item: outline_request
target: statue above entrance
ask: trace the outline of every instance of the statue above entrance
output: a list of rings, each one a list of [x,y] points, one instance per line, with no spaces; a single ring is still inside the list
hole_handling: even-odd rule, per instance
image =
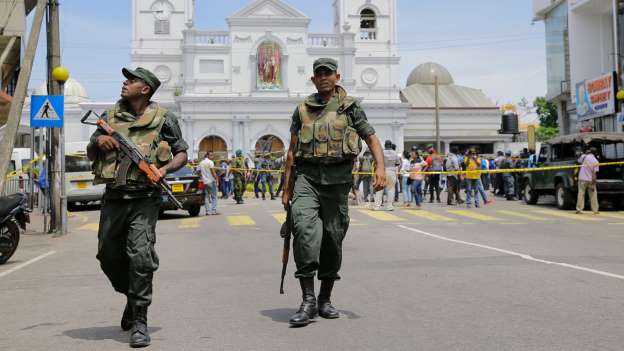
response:
[[[266,41],[261,44],[258,49],[257,62],[257,90],[279,90],[283,89],[282,85],[281,68],[281,61],[282,57],[281,53],[281,49],[279,45],[270,41]]]

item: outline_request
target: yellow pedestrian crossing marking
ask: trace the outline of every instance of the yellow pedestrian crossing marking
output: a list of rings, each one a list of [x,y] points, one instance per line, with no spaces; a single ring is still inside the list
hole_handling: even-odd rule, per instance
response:
[[[227,216],[227,220],[230,225],[235,226],[252,226],[256,225],[256,222],[249,216],[243,215],[240,215],[236,216]]]
[[[601,212],[597,215],[594,216],[599,217],[603,217],[615,219],[624,220],[624,214],[621,214],[609,212]],[[591,212],[589,213],[586,214],[588,215],[592,215]]]
[[[276,220],[279,224],[283,224],[286,220],[286,213],[273,213],[272,215]]]
[[[273,213],[272,215],[275,220],[280,224],[283,224],[286,220],[286,213],[282,212],[278,213]],[[356,223],[359,221],[350,217],[350,222],[352,223]]]
[[[404,219],[388,212],[382,211],[360,210],[359,211],[359,212],[375,219],[382,221],[391,221],[395,222],[404,221]]]
[[[190,229],[199,228],[202,218],[194,217],[196,218],[186,218],[181,220],[179,225],[178,226],[179,229]]]
[[[99,223],[90,223],[83,225],[77,229],[80,230],[89,231],[98,232],[99,228]]]
[[[497,213],[514,217],[518,217],[531,220],[534,221],[547,221],[548,219],[534,215],[520,212],[517,212],[505,210],[498,210]]]
[[[545,210],[533,210],[532,212],[558,217],[583,221],[600,221],[600,219],[595,216],[590,216],[586,214],[577,214],[559,210],[549,210],[543,209]]]
[[[448,210],[449,213],[464,217],[481,221],[497,221],[501,219],[498,219],[498,218],[482,214],[474,211],[464,210]]]
[[[407,210],[403,212],[420,218],[422,218],[427,219],[433,221],[438,221],[451,222],[456,221],[456,219],[428,211],[420,210]]]

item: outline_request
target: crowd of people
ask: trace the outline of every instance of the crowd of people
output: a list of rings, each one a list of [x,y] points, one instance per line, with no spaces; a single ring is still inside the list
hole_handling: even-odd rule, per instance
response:
[[[537,167],[537,156],[525,149],[519,155],[513,155],[511,151],[498,151],[495,156],[482,156],[473,148],[461,153],[457,147],[452,147],[448,154],[440,155],[431,144],[422,150],[415,146],[401,154],[396,153],[396,146],[390,141],[385,141],[384,160],[388,183],[384,190],[376,193],[373,190],[373,172],[376,166],[370,151],[366,150],[355,160],[353,170],[354,176],[352,196],[359,206],[368,202],[372,209],[382,211],[392,211],[396,203],[401,203],[403,207],[421,209],[424,202],[435,203],[442,203],[441,194],[446,193],[446,205],[451,206],[464,205],[468,208],[491,204],[495,196],[510,201],[521,200],[523,196],[518,172],[495,172],[489,173],[480,171],[531,168]],[[195,167],[205,186],[206,215],[217,215],[217,199],[233,199],[240,203],[234,191],[235,178],[237,174],[242,178],[245,191],[251,189],[257,199],[278,199],[283,189],[284,177],[283,169],[284,161],[283,155],[266,154],[256,156],[252,163],[250,158],[233,156],[219,160],[210,151]],[[579,193],[589,192],[593,211],[597,214],[597,202],[594,189],[591,185],[591,172],[587,171],[587,175],[581,174],[583,189],[579,188]],[[587,151],[579,160],[579,164],[597,161],[591,152]],[[444,172],[447,174],[427,174],[427,172]],[[582,208],[584,201],[579,195],[579,203]],[[249,183],[254,185],[248,188]]]
[[[252,190],[256,198],[266,200],[268,196],[272,200],[276,200],[279,196],[283,189],[284,175],[283,170],[284,156],[272,154],[257,155],[253,161],[243,156],[239,149],[234,156],[217,160],[212,152],[207,153],[200,163],[195,162],[196,173],[200,175],[205,186],[205,197],[206,215],[213,215],[218,214],[216,210],[217,199],[227,199],[232,198],[239,204],[243,204],[242,194],[237,194],[236,185],[237,181],[242,183],[242,192],[246,192],[248,184],[253,184]]]
[[[374,210],[393,211],[395,203],[402,203],[403,207],[420,209],[428,197],[429,203],[442,203],[441,193],[447,193],[446,204],[450,206],[463,205],[476,208],[493,202],[492,197],[502,197],[509,201],[520,200],[522,196],[518,173],[511,172],[493,173],[481,172],[489,170],[499,170],[536,167],[535,154],[525,149],[520,155],[513,156],[511,151],[498,151],[496,155],[488,157],[480,155],[477,149],[469,149],[461,153],[457,147],[452,147],[448,154],[440,155],[431,144],[422,150],[415,146],[399,155],[396,151],[396,145],[387,140],[384,145],[385,168],[388,180],[385,190],[372,194],[371,171],[375,167],[370,152],[366,151],[356,161],[354,168],[354,182],[353,195],[359,204],[369,202]],[[450,172],[442,174],[428,174],[428,172]]]

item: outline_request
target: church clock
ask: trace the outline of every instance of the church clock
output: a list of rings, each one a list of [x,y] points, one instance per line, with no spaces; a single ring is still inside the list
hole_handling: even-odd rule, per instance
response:
[[[151,11],[157,20],[168,20],[173,12],[174,8],[170,2],[166,0],[158,0],[153,3],[151,7]]]

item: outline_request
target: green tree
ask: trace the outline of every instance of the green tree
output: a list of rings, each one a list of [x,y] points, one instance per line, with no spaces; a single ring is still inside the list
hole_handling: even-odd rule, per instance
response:
[[[535,110],[538,115],[540,122],[540,127],[551,128],[558,128],[557,117],[557,106],[553,103],[546,100],[545,97],[536,97],[533,103]]]
[[[543,142],[547,140],[555,137],[559,135],[559,129],[557,128],[545,127],[541,126],[537,128],[536,129],[536,140],[540,142]]]

